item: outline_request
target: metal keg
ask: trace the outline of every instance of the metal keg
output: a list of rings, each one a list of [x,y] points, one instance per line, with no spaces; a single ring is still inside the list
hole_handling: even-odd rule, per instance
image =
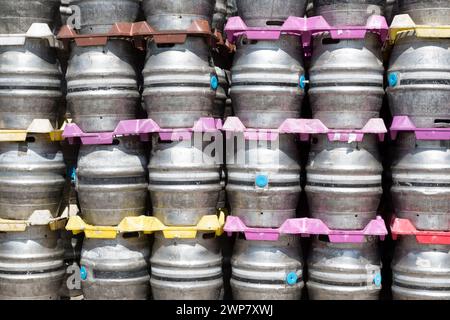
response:
[[[415,237],[407,236],[400,238],[397,243],[392,264],[393,278],[392,291],[394,300],[450,300],[450,245],[441,245],[421,244],[417,243]]]
[[[153,215],[166,225],[175,225],[179,226],[196,225],[204,215],[215,215],[219,198],[219,194],[222,189],[220,163],[208,152],[209,146],[214,146],[217,142],[217,153],[222,153],[222,145],[219,138],[215,142],[203,141],[203,134],[194,134],[191,139],[176,141],[161,141],[158,136],[154,136],[149,166],[149,188],[153,210]]]
[[[81,285],[78,272],[79,268],[83,238],[85,234],[81,233],[74,236],[71,231],[67,231],[63,230],[65,231],[61,231],[61,240],[63,245],[64,251],[64,261],[65,275],[60,291],[60,296],[63,298],[69,299],[73,297],[77,297],[82,296]]]
[[[278,241],[249,241],[242,238],[236,239],[231,262],[232,267],[231,286],[234,300],[300,300],[303,286],[304,288],[303,275],[303,265],[299,238],[295,236],[281,236]]]
[[[279,227],[286,219],[295,218],[301,190],[299,156],[297,143],[295,135],[280,135],[278,140],[268,141],[243,140],[243,136],[237,136],[236,145],[234,145],[233,139],[227,139],[227,183],[226,190],[232,214],[241,218],[247,226],[256,227]]]
[[[362,229],[376,216],[382,193],[382,173],[383,169],[381,164],[377,146],[376,135],[365,135],[363,142],[329,142],[327,135],[320,135],[313,138],[307,169],[307,180],[305,189],[308,200],[311,216],[320,219],[332,229],[343,229],[347,230]]]
[[[305,13],[307,0],[237,0],[236,2],[239,14],[247,25],[253,27],[258,27],[280,25],[290,16],[295,16],[302,17]]]
[[[231,71],[232,79],[230,93],[235,114],[243,123],[246,127],[259,128],[278,128],[286,118],[299,118],[303,99],[305,93],[304,86],[303,50],[299,38],[295,36],[283,35],[278,41],[248,40],[242,36],[237,42],[237,49]]]
[[[419,230],[435,230],[446,231],[450,230],[450,141],[430,141],[416,140],[414,133],[400,134],[397,139],[397,143],[394,162],[392,166],[392,171],[393,185],[391,190],[396,216],[409,219]]]
[[[192,239],[165,239],[161,233],[156,233],[153,247],[152,256],[150,260],[152,268],[151,280],[150,281],[154,300],[221,300],[223,296],[222,256],[218,240],[213,233],[198,233],[196,238]]]
[[[34,119],[49,119],[56,128],[57,110],[62,98],[61,85],[61,72],[56,54],[55,49],[48,46],[48,41],[39,39],[27,39],[24,45],[20,46],[0,46],[0,129],[27,129]]]
[[[61,241],[59,238],[59,231],[53,231],[46,225],[44,226],[28,226],[26,230],[22,232],[0,232],[0,300],[52,300],[59,299],[59,292],[64,278],[65,270],[63,258],[64,252]]]
[[[411,32],[398,34],[390,59],[390,65],[388,71],[389,86],[387,90],[392,115],[408,115],[417,127],[429,128],[449,125],[450,119],[448,101],[450,101],[450,39],[418,38]]]
[[[315,236],[312,244],[312,248],[308,258],[308,280],[306,284],[310,300],[378,300],[381,288],[381,262],[378,250],[378,242],[376,237],[366,237],[365,241],[361,243],[333,243],[321,240]]]
[[[80,33],[84,34],[107,33],[111,28],[114,23],[127,22],[131,23],[136,21],[138,17],[140,9],[140,4],[141,0],[71,0],[70,3],[73,15],[79,15],[80,23]],[[74,5],[77,9],[73,8]]]
[[[450,25],[450,0],[398,0],[399,10],[400,14],[408,14],[413,20],[416,24],[423,25]]]
[[[113,145],[82,145],[79,152],[76,186],[82,217],[86,223],[101,226],[111,226],[118,225],[125,217],[145,215],[146,211],[147,191],[148,184],[146,174],[147,160],[143,144],[139,141],[139,137],[124,137],[115,139]]]
[[[26,33],[33,23],[47,23],[52,29],[54,25],[54,20],[56,17],[60,3],[60,0],[36,0],[32,1],[26,0],[0,0],[0,34],[15,34]]]
[[[225,0],[216,0],[216,4],[215,6],[214,13],[212,21],[212,27],[220,31],[223,31],[226,20],[227,10],[227,1]]]
[[[84,239],[81,255],[81,266],[80,271],[83,296],[87,300],[146,300],[150,293],[150,281],[149,269],[150,243],[147,236],[139,233],[127,233],[123,234],[118,234],[116,239]]]
[[[228,99],[228,95],[229,87],[228,78],[225,70],[215,67],[215,69],[218,79],[219,85],[216,92],[216,96],[214,102],[214,107],[212,116],[215,118],[224,118],[225,111],[226,105],[226,100]]]
[[[173,128],[191,128],[200,117],[211,117],[214,109],[214,101],[219,83],[215,70],[210,63],[210,57],[209,46],[202,37],[189,37],[184,44],[159,45],[149,41],[146,63],[143,71],[144,83],[143,97],[148,117],[156,121],[160,127]]]
[[[313,44],[312,62],[309,71],[310,87],[308,91],[313,117],[319,119],[329,128],[350,129],[361,128],[372,118],[378,118],[383,101],[384,93],[383,83],[384,79],[384,70],[381,52],[381,43],[378,36],[369,32],[364,39],[342,40],[333,40],[328,33],[323,33],[314,37]]]
[[[109,40],[105,46],[83,47],[73,45],[66,76],[67,82],[67,98],[68,108],[72,116],[73,121],[85,132],[95,132],[114,131],[120,120],[136,119],[137,110],[139,106],[140,98],[135,67],[135,50],[130,42],[125,40]]]
[[[166,30],[187,29],[193,21],[201,19],[207,20],[211,26],[216,0],[143,0],[143,7],[147,22],[154,28],[158,30]]]
[[[26,141],[22,142],[2,142],[0,145],[0,218],[6,219],[23,220],[29,219],[32,214],[40,212],[56,217],[59,211],[63,196],[66,169],[59,143],[51,142],[48,134],[34,134],[28,136]]]
[[[399,10],[398,5],[398,1],[396,0],[386,0],[385,9],[385,16],[388,23],[390,25],[394,17],[398,14]]]
[[[232,16],[236,16],[238,12],[237,11],[237,7],[236,0],[227,0],[227,18]]]
[[[344,0],[346,1],[338,0],[313,0],[314,12],[315,16],[323,16],[330,25],[337,26],[343,26],[354,25],[365,26],[368,18],[373,15],[384,15],[385,0]]]

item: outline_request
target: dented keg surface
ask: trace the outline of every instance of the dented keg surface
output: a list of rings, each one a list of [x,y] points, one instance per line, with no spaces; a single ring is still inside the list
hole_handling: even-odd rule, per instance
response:
[[[104,226],[111,226],[118,225],[125,217],[145,215],[146,211],[147,189],[148,185],[146,174],[147,159],[144,148],[138,137],[123,137],[116,139],[112,145],[82,145],[79,154],[76,185],[81,211],[81,215],[85,222],[89,224]]]
[[[76,283],[80,280],[77,277],[76,269],[81,268],[79,267],[82,245],[84,234],[82,233],[75,235],[70,231],[64,231],[66,230],[60,232],[61,238],[64,250],[64,267],[66,272],[60,291],[60,296],[63,298],[68,298],[82,296],[81,285],[80,283],[78,288]]]
[[[73,45],[66,76],[68,91],[67,98],[68,108],[72,116],[73,121],[85,132],[92,132],[113,131],[121,120],[135,119],[140,100],[137,81],[137,76],[134,63],[136,54],[131,42],[124,40],[109,40],[105,46],[83,47]]]
[[[281,236],[278,241],[248,241],[241,238],[236,240],[231,261],[232,268],[231,285],[234,300],[300,300],[303,286],[304,288],[303,275],[303,265],[299,238],[294,236]]]
[[[232,77],[230,93],[235,113],[241,120],[246,127],[261,128],[278,128],[286,118],[299,118],[305,92],[301,84],[304,71],[302,58],[303,54],[301,42],[297,36],[281,36],[279,41],[266,41],[248,40],[242,37],[238,40],[236,53],[231,71]]]
[[[416,24],[427,25],[450,25],[450,0],[398,0],[399,10],[399,14],[408,14],[413,20]]]
[[[221,177],[220,164],[211,154],[210,145],[214,142],[208,141],[202,141],[207,137],[200,134],[194,134],[191,139],[176,141],[161,141],[158,136],[154,136],[149,166],[149,188],[153,210],[153,215],[166,225],[176,225],[181,226],[196,225],[204,215],[215,215],[221,188]],[[221,133],[217,133],[217,147],[222,149],[221,140]],[[216,154],[223,150],[215,150]]]
[[[27,129],[34,119],[49,119],[56,128],[57,111],[58,105],[62,99],[61,86],[61,72],[56,54],[55,49],[48,46],[48,41],[39,39],[27,39],[24,45],[20,46],[0,46],[0,129]]]
[[[243,140],[243,136],[238,136],[235,142],[235,146],[231,145],[233,139],[227,140],[227,183],[226,190],[232,214],[241,218],[248,227],[279,227],[286,219],[295,218],[301,190],[299,156],[295,135],[280,135],[279,140],[267,141]]]
[[[368,18],[373,15],[384,15],[385,0],[313,0],[314,12],[316,16],[323,16],[328,23],[333,26],[346,25],[354,25],[365,26]]]
[[[306,284],[309,296],[311,300],[378,300],[381,287],[381,262],[378,250],[378,240],[374,237],[367,237],[363,243],[332,243],[327,241],[323,241],[316,237],[313,241],[311,251],[308,257],[308,280]]]
[[[397,300],[450,300],[450,245],[441,245],[421,244],[417,243],[415,237],[401,237],[397,243],[392,264],[393,276],[393,281],[392,288],[393,298]]]
[[[26,33],[33,23],[47,23],[52,29],[54,20],[58,12],[60,1],[58,0],[35,0],[31,1],[27,0],[0,0],[0,34],[15,34]]]
[[[27,141],[23,142],[2,142],[0,145],[0,218],[7,219],[22,220],[26,220],[35,213],[41,212],[55,217],[58,213],[62,200],[65,181],[66,168],[63,160],[63,156],[59,143],[51,142],[48,134],[35,134],[27,136]]]
[[[143,8],[148,23],[154,28],[158,30],[167,30],[186,29],[191,25],[193,21],[201,19],[206,20],[211,24],[215,6],[216,4],[216,0],[143,0]]]
[[[329,142],[327,135],[321,135],[313,138],[307,169],[307,180],[305,189],[312,218],[320,218],[330,229],[342,229],[349,230],[364,229],[369,222],[376,217],[382,193],[382,167],[378,152],[376,135],[365,135],[363,142]]]
[[[225,0],[217,0],[215,6],[214,13],[212,21],[212,27],[220,31],[223,31],[226,20],[227,10],[227,1]]]
[[[208,45],[202,37],[189,37],[184,44],[157,44],[149,41],[146,63],[143,71],[144,83],[143,97],[148,117],[157,122],[160,127],[175,128],[191,128],[200,117],[209,117],[213,115],[214,103],[218,81],[214,68],[210,64],[210,54]]]
[[[154,300],[219,300],[223,299],[222,256],[219,244],[219,239],[215,238],[214,233],[198,233],[197,238],[191,239],[165,239],[161,233],[156,233],[154,242],[152,256],[150,260],[152,268],[151,280],[150,281]]]
[[[302,17],[305,13],[307,0],[237,0],[236,2],[239,14],[247,25],[253,27],[258,27],[280,25],[290,16]]]
[[[0,300],[52,300],[59,299],[59,293],[65,273],[64,261],[63,260],[64,250],[59,239],[59,231],[51,231],[48,226],[28,226],[26,230],[22,232],[0,232]]]
[[[372,118],[378,118],[383,101],[384,93],[383,83],[384,79],[384,70],[381,52],[381,43],[378,36],[369,32],[364,39],[350,40],[332,40],[327,32],[314,37],[313,44],[312,62],[309,71],[310,87],[308,91],[313,117],[319,119],[329,128],[349,129],[362,128]]]
[[[216,96],[214,102],[214,107],[212,116],[215,118],[223,118],[224,116],[226,105],[226,101],[228,97],[229,85],[227,75],[225,70],[215,67],[215,70],[218,78],[219,84],[216,92]]]
[[[149,268],[150,245],[148,236],[137,233],[128,233],[123,234],[118,234],[116,239],[84,239],[81,257],[81,274],[83,295],[86,300],[146,300],[150,293],[150,281]]]
[[[397,139],[396,154],[392,168],[393,185],[391,189],[395,211],[397,216],[401,218],[407,218],[414,224],[417,229],[424,230],[435,230],[446,231],[450,229],[450,141],[430,141],[416,140],[414,132],[413,133],[400,134]]]
[[[449,108],[450,94],[450,39],[417,38],[413,33],[409,32],[398,35],[390,60],[390,65],[388,70],[389,86],[387,90],[390,107],[393,115],[408,115],[416,127],[429,128],[444,125],[448,126],[450,122]]]
[[[81,26],[80,33],[85,34],[106,33],[110,31],[114,23],[121,22],[119,23],[127,22],[131,23],[136,21],[138,17],[140,8],[140,0],[71,0],[69,5],[78,7],[80,11],[72,10],[72,14],[80,14],[80,20]]]

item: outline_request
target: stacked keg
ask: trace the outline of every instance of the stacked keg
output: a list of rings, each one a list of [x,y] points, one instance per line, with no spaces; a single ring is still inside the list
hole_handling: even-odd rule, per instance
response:
[[[143,71],[144,86],[143,98],[148,117],[157,122],[160,127],[174,130],[192,128],[196,122],[205,117],[222,117],[226,98],[226,87],[219,88],[225,81],[225,74],[219,68],[216,73],[212,59],[210,44],[204,38],[187,35],[185,42],[160,44],[148,41],[146,62]],[[152,137],[152,150],[148,167],[149,175],[149,189],[154,216],[165,225],[173,228],[196,227],[204,216],[216,215],[220,191],[223,189],[220,164],[205,149],[210,142],[203,141],[203,135],[197,133],[180,140],[174,135],[168,139],[164,139],[157,134]],[[153,299],[186,299],[215,300],[223,298],[222,256],[218,239],[213,232],[197,232],[194,239],[177,238],[169,239],[161,233],[156,234],[150,261],[152,267],[151,280]],[[193,23],[206,22],[211,26],[215,7],[218,9],[214,26],[219,29],[223,27],[225,12],[225,1],[203,0],[175,0],[167,1],[143,0],[143,7],[147,23],[159,31],[176,30],[183,31],[188,30]]]
[[[56,223],[62,210],[62,202],[66,179],[66,171],[60,144],[52,135],[59,125],[57,117],[61,103],[61,72],[56,54],[55,39],[51,34],[54,27],[59,2],[51,0],[27,1],[17,1],[1,0],[0,5],[0,147],[0,217],[3,230],[0,234],[0,299],[59,299],[65,273],[64,250],[60,234],[60,223]],[[5,229],[5,225],[14,226]]]
[[[383,81],[384,73],[381,51],[382,43],[377,35],[368,32],[364,39],[333,39],[328,32],[314,34],[313,38],[311,63],[309,69],[310,87],[308,93],[313,117],[320,120],[328,129],[361,129],[373,118],[378,118],[382,105],[384,93]],[[362,141],[331,141],[327,135],[318,135],[313,137],[307,168],[306,191],[311,217],[320,219],[332,230],[363,230],[376,216],[382,193],[382,168],[376,135],[365,134]],[[365,237],[362,243],[335,243],[324,237],[315,237],[308,260],[308,277],[307,286],[310,299],[377,299],[381,288],[381,266],[376,237]],[[313,14],[321,16],[332,26],[365,26],[369,17],[374,14],[382,16],[384,1],[318,1],[313,1]]]
[[[247,227],[260,228],[278,228],[288,219],[295,218],[301,190],[300,181],[300,168],[297,136],[289,134],[282,134],[277,141],[249,140],[238,134],[227,138],[227,193],[232,215],[239,217]],[[302,43],[297,36],[283,35],[277,40],[249,40],[242,35],[236,42],[236,51],[231,72],[232,78],[230,92],[235,116],[248,128],[261,129],[277,128],[286,118],[299,118],[304,95],[304,91],[298,84],[300,78],[304,75]],[[292,236],[281,236],[278,241],[247,240],[241,234],[236,239],[231,262],[232,268],[231,285],[233,298],[241,300],[252,299],[285,299],[296,300],[300,299],[304,284],[302,271],[303,265],[299,238]],[[303,16],[306,8],[305,1],[261,1],[237,0],[238,13],[248,27],[265,27],[272,24],[281,25],[290,15]]]
[[[66,75],[68,112],[74,123],[84,132],[91,133],[112,132],[121,120],[136,119],[140,111],[139,75],[138,54],[130,39],[108,37],[105,45],[81,46],[72,41]],[[86,224],[94,226],[117,226],[124,218],[145,215],[147,211],[147,162],[146,148],[138,137],[116,137],[111,144],[97,145],[81,144],[79,150],[75,181],[81,217]],[[85,299],[147,299],[150,292],[148,263],[150,252],[150,242],[146,235],[137,232],[119,234],[113,239],[91,238],[86,237],[83,243],[81,255],[81,269],[82,291]],[[78,34],[108,34],[115,22],[134,23],[140,12],[140,0],[118,1],[109,1],[107,6],[103,1],[92,1],[76,0],[69,3],[71,12],[79,23],[72,26]]]
[[[439,240],[439,231],[450,231],[450,141],[444,138],[433,140],[421,137],[413,131],[399,133],[396,140],[392,169],[393,185],[391,191],[396,218],[408,220],[418,232],[426,232],[437,239],[432,242],[421,241],[413,235],[402,236],[397,243],[394,259],[392,263],[393,279],[392,291],[394,299],[450,299],[450,248],[446,241]],[[449,127],[450,119],[450,68],[450,40],[447,35],[439,38],[424,37],[413,31],[397,33],[390,60],[388,74],[389,86],[387,90],[390,106],[394,119],[405,118],[417,128],[431,131]],[[406,18],[412,20],[415,25],[427,26],[437,33],[440,26],[450,26],[450,1],[427,1],[399,0],[399,16],[394,17],[393,25]]]

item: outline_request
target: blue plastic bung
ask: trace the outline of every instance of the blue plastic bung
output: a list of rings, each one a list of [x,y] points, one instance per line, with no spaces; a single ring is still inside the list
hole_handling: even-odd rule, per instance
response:
[[[69,174],[71,181],[74,181],[72,182],[76,181],[76,171],[75,167],[70,167],[69,170]]]
[[[212,75],[210,81],[211,88],[214,90],[217,90],[219,84],[218,79],[216,75]]]
[[[376,286],[381,286],[382,278],[380,273],[377,273],[374,278],[374,281],[373,281]]]
[[[296,284],[298,279],[298,277],[296,273],[295,272],[291,272],[287,274],[286,279],[286,283],[291,286]]]
[[[397,85],[398,81],[398,77],[397,73],[390,73],[388,77],[389,86],[393,87]]]
[[[81,266],[80,270],[80,274],[81,280],[86,280],[87,278],[87,271],[85,267],[83,266]]]
[[[258,188],[263,188],[267,186],[269,181],[268,177],[265,175],[257,175],[255,181],[256,186],[260,187]]]
[[[306,85],[306,79],[304,75],[301,75],[299,80],[299,84],[300,88],[305,89]]]

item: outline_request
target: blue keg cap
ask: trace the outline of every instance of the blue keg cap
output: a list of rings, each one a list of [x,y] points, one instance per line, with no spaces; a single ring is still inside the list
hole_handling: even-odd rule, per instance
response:
[[[296,273],[295,272],[291,272],[287,274],[286,278],[286,282],[287,284],[292,286],[296,284],[298,280],[298,277]]]
[[[210,85],[213,90],[217,90],[218,86],[219,86],[219,82],[217,77],[216,75],[212,75],[210,81]]]
[[[259,188],[263,188],[267,186],[269,182],[269,180],[267,175],[257,175],[255,179],[255,183]]]

